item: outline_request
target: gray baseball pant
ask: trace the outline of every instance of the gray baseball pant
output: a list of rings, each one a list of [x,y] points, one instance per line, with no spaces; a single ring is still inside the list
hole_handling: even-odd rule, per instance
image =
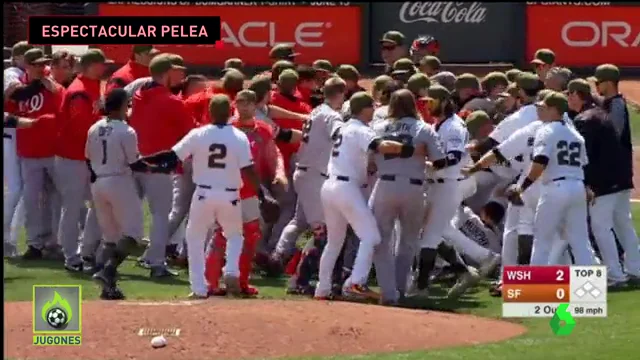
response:
[[[61,243],[66,263],[73,264],[80,262],[78,247],[80,232],[79,223],[86,207],[85,199],[90,199],[90,174],[86,162],[82,160],[75,160],[59,157],[55,157],[55,168],[56,180],[61,197],[61,209],[60,224],[58,232],[58,238]],[[93,205],[91,205],[84,220],[85,224],[82,239],[82,256],[94,256],[101,240],[102,234],[99,227]]]
[[[192,163],[190,162],[183,162],[184,173],[173,175],[172,183],[173,189],[172,207],[169,215],[168,224],[169,238],[171,239],[178,230],[180,226],[188,215],[192,199],[196,186],[193,182],[192,177]]]
[[[55,218],[53,212],[53,206],[60,203],[54,198],[56,190],[53,185],[54,171],[54,157],[48,157],[44,158],[22,158],[21,165],[21,173],[24,180],[24,189],[23,193],[25,210],[25,224],[27,236],[27,245],[34,247],[38,249],[43,249],[48,242],[55,242],[53,218]]]
[[[152,217],[149,247],[143,256],[143,259],[147,260],[151,266],[163,266],[165,261],[166,253],[166,247],[169,243],[169,217],[172,207],[173,194],[172,190],[173,186],[172,176],[170,174],[150,173],[135,173],[134,176],[141,196],[147,200]]]
[[[384,300],[397,301],[399,293],[405,291],[408,276],[419,244],[419,236],[422,226],[425,212],[424,189],[422,180],[390,175],[382,175],[375,185],[369,203],[374,214],[381,236],[381,242],[375,249],[373,258],[378,283],[381,289],[381,295]],[[397,252],[394,259],[394,228],[396,228],[396,220],[399,220],[397,243]]]
[[[296,165],[292,165],[291,169],[287,176],[289,184],[285,192],[281,187],[276,187],[273,194],[280,206],[280,215],[278,220],[271,226],[266,242],[264,245],[265,249],[270,252],[281,242],[281,247],[290,251],[294,251],[296,241],[306,228],[304,219],[296,219],[294,215],[296,211],[297,196],[293,184],[293,173]]]

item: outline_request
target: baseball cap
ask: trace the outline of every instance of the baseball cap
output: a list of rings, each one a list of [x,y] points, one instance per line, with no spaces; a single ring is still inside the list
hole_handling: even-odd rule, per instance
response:
[[[596,68],[594,76],[590,78],[598,82],[604,82],[608,81],[617,82],[620,80],[620,72],[617,66],[610,64],[602,64]]]
[[[231,103],[230,99],[227,95],[223,94],[216,94],[212,96],[209,105],[209,111],[213,119],[215,119],[220,117],[229,116],[231,111]]]
[[[550,89],[542,89],[536,96],[536,101],[542,101],[548,95],[554,91]]]
[[[544,48],[546,49],[538,49],[535,54],[533,60],[529,63],[543,65],[545,64],[548,65],[552,65],[555,61],[556,56],[555,55],[555,54],[552,50],[548,49]]]
[[[26,41],[19,41],[13,45],[11,55],[13,57],[22,56],[29,50],[33,49],[35,47]]]
[[[537,102],[535,105],[539,107],[550,107],[554,108],[561,114],[565,113],[568,109],[568,102],[567,98],[564,94],[557,92],[553,91],[546,95],[543,100]]]
[[[468,131],[471,137],[474,138],[479,129],[484,125],[492,122],[489,116],[485,111],[481,110],[477,110],[472,112],[466,117],[465,122]]]
[[[272,60],[273,59],[287,60],[293,58],[301,54],[294,52],[293,45],[289,44],[281,43],[283,44],[278,44],[274,45],[270,51],[269,56]]]
[[[257,102],[257,97],[255,92],[249,89],[245,89],[237,93],[235,100],[237,102],[239,101],[255,103]]]
[[[358,81],[360,77],[360,73],[359,72],[353,65],[347,64],[342,64],[344,65],[340,65],[336,71],[336,75],[345,80],[347,80]]]
[[[375,103],[373,97],[366,92],[360,91],[353,94],[349,101],[350,111],[351,109],[351,114],[359,114],[363,110],[367,108],[373,108]]]
[[[465,89],[480,89],[480,83],[478,79],[474,74],[469,73],[465,73],[458,76],[455,81],[454,85],[456,90]]]
[[[446,71],[443,71],[431,76],[430,80],[439,84],[444,87],[451,92],[452,91],[454,91],[455,87],[456,78],[454,74],[450,72]]]
[[[407,89],[413,93],[418,94],[420,90],[424,89],[428,89],[431,85],[431,81],[426,75],[421,73],[418,73],[413,75],[408,79],[407,84]]]
[[[44,51],[38,48],[33,48],[23,53],[24,59],[26,64],[31,65],[47,64],[47,63],[51,62],[51,59],[45,56]]]
[[[488,74],[483,78],[481,83],[484,90],[489,90],[489,91],[500,85],[507,87],[509,83],[507,76],[504,73],[496,71],[497,72],[492,72]]]
[[[165,53],[157,56],[152,59],[149,66],[150,72],[153,75],[158,75],[163,74],[172,69],[186,69],[183,58],[178,55],[169,53]]]
[[[88,50],[80,56],[80,64],[83,66],[87,66],[96,63],[113,63],[113,60],[108,59],[105,55],[101,49],[93,48]]]
[[[451,92],[441,85],[437,84],[433,85],[431,85],[428,89],[428,97],[432,99],[443,101],[450,99],[451,95]]]
[[[427,55],[422,58],[419,63],[422,66],[428,66],[433,69],[439,69],[441,66],[441,62],[439,58],[435,56],[429,55]]]
[[[402,83],[406,83],[410,77],[414,74],[415,74],[415,71],[405,70],[394,70],[391,74],[392,79],[395,80],[401,81]]]
[[[236,69],[240,71],[242,71],[244,67],[244,64],[242,60],[238,58],[230,58],[224,61],[224,68],[223,72],[229,69]]]
[[[376,91],[380,91],[384,89],[387,85],[393,81],[393,77],[386,75],[381,75],[377,77],[376,77],[373,82],[373,90]]]
[[[135,54],[142,54],[147,53],[151,55],[160,53],[160,51],[152,45],[134,45],[132,49],[132,53]]]
[[[295,70],[291,69],[286,69],[279,75],[278,80],[278,84],[295,84],[297,83],[299,78],[297,73]]]
[[[540,81],[539,77],[535,74],[527,72],[522,72],[516,79],[516,83],[519,88],[526,90],[535,90],[540,88]]]
[[[415,72],[415,66],[412,60],[408,58],[401,58],[394,62],[392,68],[394,71],[397,70],[402,70],[411,71]]]
[[[277,80],[279,76],[284,70],[289,69],[295,69],[295,65],[290,61],[286,60],[280,60],[276,62],[272,65],[271,73],[272,71],[272,81],[277,81]]]
[[[516,68],[514,68],[509,70],[505,73],[507,78],[509,82],[515,82],[516,78],[522,73],[522,71]]]
[[[575,79],[571,81],[570,81],[567,87],[568,93],[578,93],[584,95],[591,95],[591,87],[589,83],[585,80],[583,79]]]
[[[393,30],[391,31],[387,31],[383,36],[380,41],[380,43],[387,43],[399,46],[405,45],[406,41],[406,38],[403,33]]]
[[[271,91],[272,87],[271,79],[269,76],[261,75],[257,75],[252,78],[251,83],[247,89],[251,90],[256,93],[256,95],[262,99],[264,95]]]
[[[329,61],[325,59],[318,59],[313,62],[312,67],[317,70],[322,71],[329,72],[329,73],[333,72],[333,67],[330,61]]]
[[[548,72],[546,76],[547,80],[554,77],[561,81],[564,85],[565,84],[569,81],[569,78],[570,72],[565,71],[563,68],[559,67],[552,67]]]

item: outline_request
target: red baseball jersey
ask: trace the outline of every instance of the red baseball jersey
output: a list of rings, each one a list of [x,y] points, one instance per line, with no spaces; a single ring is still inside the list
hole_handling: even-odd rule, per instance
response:
[[[130,59],[127,63],[113,73],[109,80],[106,87],[105,94],[107,94],[112,90],[116,88],[123,88],[130,83],[137,79],[150,76],[149,67],[140,64]]]

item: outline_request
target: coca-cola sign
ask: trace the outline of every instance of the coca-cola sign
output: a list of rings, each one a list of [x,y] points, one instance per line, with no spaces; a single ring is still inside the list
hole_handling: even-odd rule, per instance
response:
[[[480,2],[404,2],[400,9],[399,18],[402,22],[407,24],[416,22],[437,23],[462,23],[475,24],[482,23],[486,20],[487,12],[487,8]]]

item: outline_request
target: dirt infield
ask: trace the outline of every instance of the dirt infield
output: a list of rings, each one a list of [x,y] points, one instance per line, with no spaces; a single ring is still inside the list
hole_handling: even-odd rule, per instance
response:
[[[147,359],[151,360],[218,359],[243,359],[310,356],[349,355],[440,348],[500,341],[523,334],[526,330],[523,326],[496,320],[438,312],[411,310],[338,302],[245,300],[208,300],[166,303],[118,302],[88,302],[83,305],[83,330],[81,347],[56,346],[52,347],[32,346],[31,302],[5,303],[5,358],[54,359]],[[161,349],[151,349],[150,337],[138,336],[139,328],[180,328],[179,337],[168,337],[168,346]]]

